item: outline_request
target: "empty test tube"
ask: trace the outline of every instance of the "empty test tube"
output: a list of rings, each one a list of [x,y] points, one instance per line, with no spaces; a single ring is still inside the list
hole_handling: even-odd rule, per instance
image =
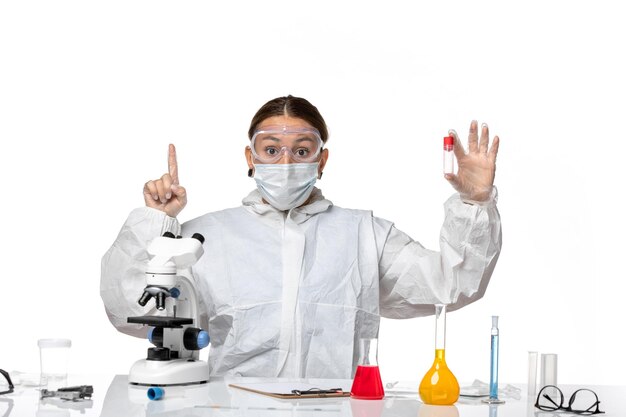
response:
[[[538,358],[538,352],[534,351],[529,351],[528,354],[528,398],[530,399],[535,397],[536,393],[537,376]]]

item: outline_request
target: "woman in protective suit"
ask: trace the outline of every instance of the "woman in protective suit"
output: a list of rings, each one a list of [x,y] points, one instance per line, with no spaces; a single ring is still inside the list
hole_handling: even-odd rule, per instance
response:
[[[248,175],[256,180],[257,188],[244,198],[242,206],[207,214],[180,225],[176,217],[187,204],[186,190],[179,184],[175,148],[170,144],[168,173],[144,185],[145,206],[132,211],[111,248],[102,259],[101,295],[111,323],[124,333],[145,337],[146,330],[139,325],[125,323],[128,316],[154,315],[154,306],[141,307],[135,299],[145,285],[146,243],[167,231],[187,237],[197,232],[205,236],[204,254],[193,268],[211,341],[209,361],[211,375],[266,376],[350,379],[357,365],[358,338],[377,337],[380,317],[409,318],[433,314],[435,303],[446,303],[452,311],[483,297],[501,249],[501,230],[494,179],[499,138],[495,136],[490,148],[488,126],[483,125],[479,136],[477,122],[471,122],[467,154],[454,133],[458,173],[445,175],[457,192],[445,204],[445,219],[441,231],[439,252],[426,249],[388,221],[374,216],[371,211],[335,207],[314,184],[322,175],[328,157],[326,124],[315,106],[304,99],[291,96],[274,99],[262,106],[254,117],[249,128],[250,145],[246,147]]]

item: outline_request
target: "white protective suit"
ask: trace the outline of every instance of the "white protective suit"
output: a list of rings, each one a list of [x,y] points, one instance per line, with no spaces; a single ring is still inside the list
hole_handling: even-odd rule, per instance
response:
[[[433,314],[433,303],[447,303],[452,311],[483,297],[500,252],[501,232],[495,189],[490,201],[483,205],[465,204],[456,194],[445,203],[445,218],[440,237],[440,252],[428,250],[394,227],[391,222],[374,217],[371,211],[346,209],[335,206],[315,187],[309,205],[282,212],[263,202],[257,189],[244,198],[242,206],[204,215],[181,225],[161,211],[145,207],[132,211],[113,245],[102,259],[101,295],[111,322],[122,332],[145,337],[146,330],[139,325],[125,323],[128,316],[155,314],[154,302],[142,307],[136,303],[145,285],[144,267],[148,257],[146,249],[148,241],[168,231],[188,237],[197,232],[205,236],[204,254],[193,269],[206,315],[211,343],[209,358],[211,375],[326,378],[352,379],[357,363],[358,338],[377,337],[380,317],[408,318]]]

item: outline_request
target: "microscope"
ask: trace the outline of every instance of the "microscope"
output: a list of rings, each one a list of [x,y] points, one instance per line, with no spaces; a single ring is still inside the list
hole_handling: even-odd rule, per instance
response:
[[[127,322],[151,326],[148,332],[148,340],[155,346],[148,349],[147,358],[138,361],[131,367],[128,379],[130,384],[149,386],[168,386],[206,383],[209,379],[209,368],[207,362],[199,360],[199,350],[209,345],[209,334],[199,327],[199,305],[195,286],[190,267],[197,262],[204,252],[202,246],[205,237],[197,233],[190,238],[177,237],[167,231],[164,235],[151,241],[147,249],[150,258],[146,270],[146,286],[138,302],[143,307],[153,298],[158,311],[164,311],[167,315],[128,317]]]

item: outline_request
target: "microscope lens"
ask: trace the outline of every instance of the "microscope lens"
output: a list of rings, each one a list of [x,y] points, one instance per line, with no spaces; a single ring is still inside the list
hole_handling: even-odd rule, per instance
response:
[[[165,306],[165,299],[166,297],[164,292],[160,292],[156,294],[156,306],[157,310],[164,310]]]
[[[139,305],[144,306],[145,306],[152,296],[148,291],[144,291],[144,292],[138,301]]]

